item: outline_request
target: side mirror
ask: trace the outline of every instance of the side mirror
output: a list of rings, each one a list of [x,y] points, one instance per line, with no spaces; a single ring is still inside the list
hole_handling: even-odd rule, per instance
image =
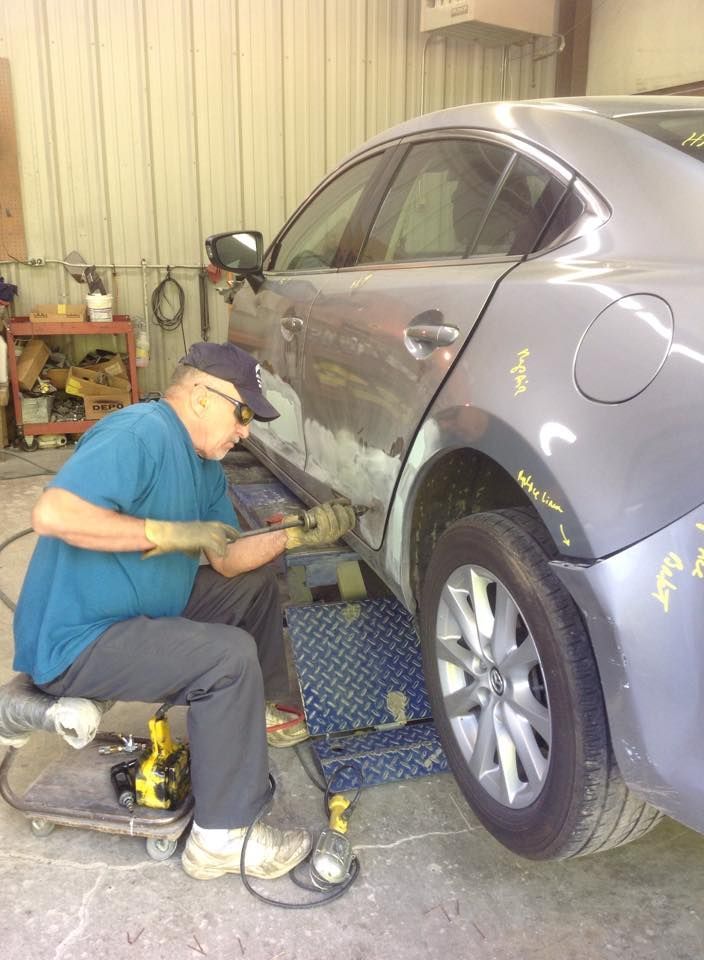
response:
[[[206,252],[211,263],[224,270],[242,276],[261,273],[263,262],[263,237],[261,233],[256,231],[240,231],[223,233],[210,236],[205,241]]]

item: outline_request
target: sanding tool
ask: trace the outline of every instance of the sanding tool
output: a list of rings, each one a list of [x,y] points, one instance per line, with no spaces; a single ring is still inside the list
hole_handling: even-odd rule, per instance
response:
[[[312,508],[285,515],[280,513],[268,518],[266,526],[228,534],[228,541],[235,542],[240,539],[269,532],[302,526],[307,531],[315,528],[317,524]],[[368,511],[368,507],[361,505],[353,505],[352,508],[358,519]],[[342,498],[328,502],[332,504],[351,505],[349,500]]]
[[[328,800],[329,824],[321,833],[310,857],[310,877],[313,884],[319,889],[326,891],[349,880],[354,856],[350,840],[346,835],[352,804],[342,794],[335,794]]]

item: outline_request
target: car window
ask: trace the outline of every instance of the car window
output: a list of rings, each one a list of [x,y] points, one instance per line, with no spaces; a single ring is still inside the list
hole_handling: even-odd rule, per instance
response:
[[[700,161],[704,161],[704,110],[691,110],[687,111],[666,111],[635,115],[629,115],[613,118],[618,121],[662,142]]]
[[[502,146],[466,139],[426,141],[412,146],[400,166],[372,227],[358,262],[362,263],[464,258],[472,245],[496,186],[513,153]]]
[[[277,271],[304,271],[328,269],[333,266],[343,234],[364,190],[380,163],[382,154],[377,154],[346,170],[319,193],[305,208],[289,228],[276,248],[274,259],[269,264],[269,269]]]
[[[553,177],[547,170],[525,157],[518,155],[491,209],[471,254],[475,256],[497,255],[510,256],[527,254],[532,250],[548,219],[552,215],[565,192],[565,184]]]
[[[545,231],[539,239],[538,248],[543,249],[551,245],[574,223],[581,217],[585,209],[585,203],[572,188],[563,199],[556,210]]]

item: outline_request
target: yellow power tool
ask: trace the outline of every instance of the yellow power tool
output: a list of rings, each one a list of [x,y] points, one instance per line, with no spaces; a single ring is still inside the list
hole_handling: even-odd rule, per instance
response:
[[[162,809],[175,809],[183,802],[190,790],[190,761],[188,745],[184,743],[173,743],[166,714],[170,704],[163,704],[149,722],[149,731],[151,743],[151,752],[142,760],[136,773],[135,782],[136,802],[144,806]]]
[[[326,801],[329,817],[329,824],[322,832],[311,855],[310,864],[310,876],[313,883],[318,889],[328,890],[347,881],[351,875],[354,857],[351,844],[347,836],[348,824],[352,803],[340,794],[335,794]]]

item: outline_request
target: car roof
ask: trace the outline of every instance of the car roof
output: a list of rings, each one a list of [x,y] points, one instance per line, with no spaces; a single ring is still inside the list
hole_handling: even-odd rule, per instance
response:
[[[651,112],[704,110],[704,99],[697,97],[680,97],[625,95],[570,98],[551,98],[531,100],[485,102],[462,105],[428,113],[400,123],[368,140],[361,149],[366,149],[376,144],[421,132],[446,129],[469,128],[494,130],[501,129],[521,135],[522,125],[554,127],[556,118],[579,119],[586,122],[595,117],[614,118]]]
[[[444,131],[487,131],[508,134],[546,150],[607,191],[621,179],[614,179],[613,158],[619,155],[625,162],[630,155],[633,163],[642,153],[644,134],[614,120],[624,116],[667,111],[704,111],[704,99],[696,97],[680,97],[628,95],[618,96],[538,99],[534,100],[489,102],[463,105],[429,113],[403,122],[376,135],[344,158],[336,169],[372,149],[405,137]],[[665,165],[674,162],[672,149],[648,138],[650,151],[663,154]],[[697,164],[693,176],[698,179],[704,171],[704,165]]]

